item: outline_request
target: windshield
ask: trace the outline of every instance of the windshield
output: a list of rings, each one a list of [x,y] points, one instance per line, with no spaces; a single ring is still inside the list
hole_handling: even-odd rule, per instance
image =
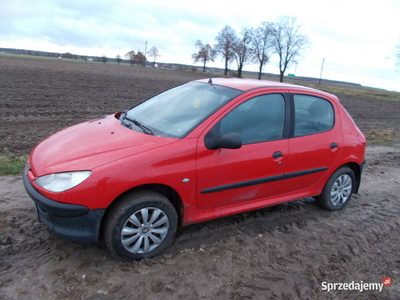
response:
[[[234,89],[207,83],[195,82],[190,82],[167,91],[152,98],[122,114],[121,115],[121,123],[125,125],[129,122],[129,128],[142,132],[158,136],[178,138],[183,138],[198,125],[223,105],[242,93],[241,91]]]

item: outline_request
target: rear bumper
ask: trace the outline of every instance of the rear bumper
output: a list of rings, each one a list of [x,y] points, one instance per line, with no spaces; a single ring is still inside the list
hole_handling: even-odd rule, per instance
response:
[[[362,175],[363,171],[366,161],[366,159],[363,159],[365,160],[361,163],[360,168],[360,173],[359,178],[356,184],[356,186],[354,192],[355,193],[357,194],[359,191],[359,187],[360,189]]]
[[[47,198],[41,194],[33,187],[27,176],[28,169],[25,169],[23,175],[23,180],[26,191],[35,203],[39,219],[52,231],[57,235],[67,240],[78,242],[96,242],[98,239],[101,221],[105,211],[105,209],[98,209],[90,210],[85,206],[61,203]]]

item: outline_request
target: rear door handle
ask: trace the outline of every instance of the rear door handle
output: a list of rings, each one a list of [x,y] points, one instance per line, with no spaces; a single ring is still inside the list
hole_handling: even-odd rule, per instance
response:
[[[278,158],[283,156],[283,153],[279,151],[275,151],[277,152],[274,152],[272,157],[274,158]]]
[[[331,149],[333,149],[338,147],[338,144],[334,142],[334,144],[333,142],[330,146]]]

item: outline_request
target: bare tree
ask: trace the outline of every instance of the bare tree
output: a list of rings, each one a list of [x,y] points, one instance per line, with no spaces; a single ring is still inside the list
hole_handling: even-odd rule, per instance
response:
[[[160,55],[158,49],[154,46],[147,52],[149,55],[149,56],[154,58],[153,63],[153,67],[155,67],[157,57],[158,57],[162,56]]]
[[[274,23],[272,34],[273,37],[272,42],[275,51],[279,57],[280,82],[283,82],[283,77],[289,63],[295,62],[297,57],[299,57],[301,51],[308,47],[309,43],[308,38],[300,33],[300,29],[301,25],[296,25],[296,17],[281,16],[276,23]]]
[[[139,66],[145,67],[146,63],[147,60],[145,55],[139,50],[137,54],[135,55],[134,60]]]
[[[107,63],[108,59],[104,54],[101,59],[101,62],[105,64]]]
[[[203,63],[203,72],[205,72],[206,64],[209,61],[214,61],[216,54],[216,50],[213,49],[209,44],[203,45],[203,43],[199,39],[194,46],[199,50],[197,53],[192,54],[192,58],[194,59],[194,63],[201,62]]]
[[[122,60],[120,55],[117,55],[116,58],[118,65],[120,64],[121,60]]]
[[[68,52],[64,53],[66,54],[62,54],[62,58],[74,59],[75,58],[74,55]],[[31,53],[30,50],[29,53]],[[30,55],[32,54],[27,54]]]
[[[134,50],[132,50],[128,52],[125,56],[126,59],[128,59],[131,65],[132,66],[135,62],[135,58],[136,54]]]
[[[234,56],[237,63],[238,69],[238,77],[241,78],[242,76],[242,71],[243,67],[247,61],[248,62],[251,58],[251,31],[248,29],[244,29],[242,33],[242,36],[237,38],[233,46]]]
[[[251,30],[251,45],[253,57],[253,60],[258,63],[259,67],[258,79],[261,79],[263,67],[268,63],[270,56],[270,52],[273,46],[272,43],[272,24],[268,22],[263,22],[261,27],[256,28]]]
[[[227,75],[229,62],[234,58],[234,52],[233,48],[236,40],[237,38],[236,33],[234,29],[228,25],[226,25],[218,34],[216,38],[217,43],[215,46],[216,51],[221,54],[223,58],[225,61],[225,69],[224,73],[225,77]]]

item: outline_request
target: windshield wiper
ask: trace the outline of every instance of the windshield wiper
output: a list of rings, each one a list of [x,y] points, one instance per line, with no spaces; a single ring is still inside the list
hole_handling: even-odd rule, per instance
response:
[[[130,129],[132,129],[132,128],[131,124],[130,124],[126,122],[121,118],[121,124],[126,127]]]
[[[119,119],[120,120],[122,125],[130,129],[132,129],[132,125],[124,121],[124,118],[127,113],[127,110],[123,111]]]
[[[144,133],[151,135],[154,135],[153,131],[149,128],[142,124],[136,120],[130,119],[126,117],[124,118],[128,120],[129,121],[130,121],[142,129]]]
[[[137,126],[142,129],[145,134],[154,135],[153,131],[149,128],[146,126],[142,124],[138,121],[130,118],[126,116],[127,112],[124,112],[121,119],[124,124],[129,125],[129,126],[130,127],[126,126],[131,129],[131,125],[124,122],[124,120],[128,120],[129,121]]]

